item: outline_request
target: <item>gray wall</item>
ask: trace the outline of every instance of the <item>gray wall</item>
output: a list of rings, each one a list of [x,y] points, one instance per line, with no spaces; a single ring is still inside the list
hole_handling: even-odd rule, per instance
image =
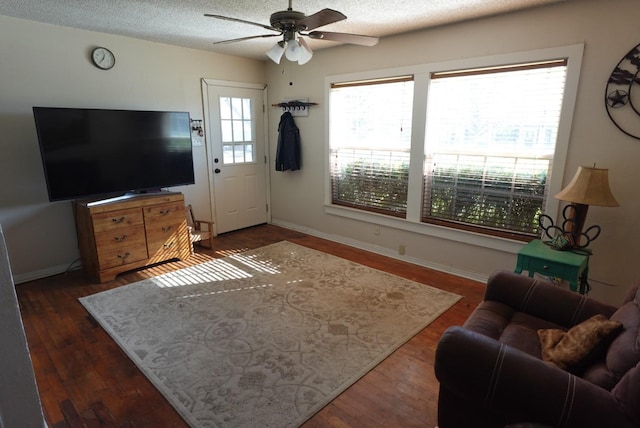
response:
[[[2,347],[0,354],[0,426],[9,428],[16,427],[42,427],[46,426],[43,415],[21,317],[12,276],[2,228],[0,226],[0,303],[0,340]]]

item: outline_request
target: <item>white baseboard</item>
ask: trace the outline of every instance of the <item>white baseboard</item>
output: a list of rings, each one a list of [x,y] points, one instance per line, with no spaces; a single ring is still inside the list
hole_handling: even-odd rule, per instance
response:
[[[39,279],[67,272],[70,266],[74,266],[77,262],[71,263],[73,264],[59,265],[55,266],[44,269],[28,272],[21,274],[14,274],[13,277],[15,285]]]
[[[388,248],[371,244],[342,236],[333,234],[329,234],[317,230],[292,223],[276,219],[272,219],[271,224],[293,230],[313,236],[342,244],[388,257],[464,278],[484,283],[486,283],[488,276],[474,272],[458,269],[448,266],[408,256],[400,256],[394,251]],[[70,266],[76,265],[76,262],[68,265],[60,265],[40,270],[19,274],[14,274],[14,283],[19,284],[67,272]]]
[[[338,235],[324,233],[314,229],[276,219],[272,219],[271,224],[293,230],[313,236],[353,247],[392,258],[435,270],[479,282],[486,283],[488,276],[486,275],[454,268],[450,266],[443,265],[412,257],[398,255],[396,252],[388,248],[375,245]]]

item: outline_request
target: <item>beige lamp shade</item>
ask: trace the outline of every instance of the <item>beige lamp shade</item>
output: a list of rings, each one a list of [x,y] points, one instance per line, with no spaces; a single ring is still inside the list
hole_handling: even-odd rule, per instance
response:
[[[580,166],[575,175],[569,184],[555,196],[557,199],[579,204],[611,207],[615,207],[619,206],[610,189],[608,179],[608,169]]]

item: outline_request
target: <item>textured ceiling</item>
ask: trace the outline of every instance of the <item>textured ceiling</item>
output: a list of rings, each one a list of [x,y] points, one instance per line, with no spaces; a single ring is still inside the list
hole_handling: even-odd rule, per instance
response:
[[[256,26],[204,17],[204,13],[224,15],[268,25],[271,13],[288,9],[288,0],[59,0],[1,0],[0,5],[0,14],[13,17],[93,31],[120,35],[157,42],[260,59],[266,59],[264,52],[280,39],[274,37],[213,46],[212,42],[248,36],[267,34],[271,32]],[[347,15],[347,20],[322,27],[318,30],[362,34],[382,37],[424,28],[560,2],[565,0],[358,0],[354,1],[324,0],[293,0],[293,9],[309,15],[325,8],[337,10]],[[309,40],[313,50],[334,46],[334,42]]]

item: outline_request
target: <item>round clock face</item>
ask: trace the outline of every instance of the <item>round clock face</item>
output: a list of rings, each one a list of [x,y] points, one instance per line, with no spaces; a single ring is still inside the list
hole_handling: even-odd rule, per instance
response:
[[[101,47],[97,47],[92,52],[92,59],[94,64],[99,68],[105,70],[111,69],[115,64],[115,58],[112,52],[108,49]]]
[[[640,45],[637,45],[622,58],[610,75],[606,89],[605,96],[605,103],[608,115],[616,126],[624,133],[636,139],[640,139]]]

